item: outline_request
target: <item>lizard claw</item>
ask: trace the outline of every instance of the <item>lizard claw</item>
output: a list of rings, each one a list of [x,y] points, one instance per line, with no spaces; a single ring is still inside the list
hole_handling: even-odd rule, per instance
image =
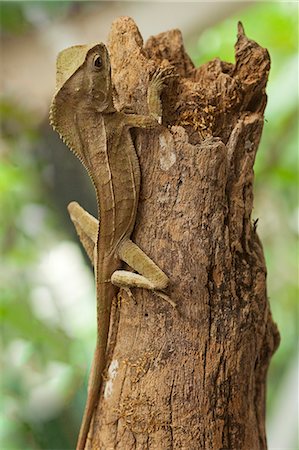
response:
[[[161,69],[161,68],[158,67],[155,71],[151,79],[150,84],[156,88],[158,92],[161,92],[162,90],[165,86],[165,80],[173,78],[178,77],[178,74],[173,73],[175,67],[171,65]]]
[[[178,307],[177,306],[177,304],[173,301],[171,299],[168,295],[161,291],[158,291],[154,290],[153,293],[157,296],[161,298],[171,305],[174,308]]]
[[[148,103],[150,114],[161,126],[162,123],[162,105],[160,96],[165,85],[165,80],[178,76],[173,73],[174,66],[168,66],[164,68],[157,68],[154,73],[149,83],[148,92]]]

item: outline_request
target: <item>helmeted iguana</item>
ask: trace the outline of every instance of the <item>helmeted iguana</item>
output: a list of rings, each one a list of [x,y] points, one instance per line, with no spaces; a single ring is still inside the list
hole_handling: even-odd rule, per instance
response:
[[[110,62],[108,52],[104,44],[75,46],[63,50],[57,57],[57,89],[53,99],[50,114],[50,122],[62,139],[80,160],[86,169],[94,185],[97,197],[99,221],[90,215],[74,201],[68,208],[81,241],[95,268],[97,300],[97,339],[94,359],[89,380],[88,396],[77,445],[77,450],[84,450],[91,422],[102,384],[102,376],[106,361],[105,357],[109,328],[111,303],[118,287],[138,287],[156,291],[162,290],[167,287],[169,280],[165,274],[130,238],[135,222],[140,186],[140,171],[138,159],[130,135],[130,127],[154,128],[161,122],[161,109],[160,95],[164,86],[162,81],[169,76],[169,71],[158,71],[150,81],[148,91],[148,115],[127,114],[116,110],[113,103]],[[139,273],[120,270],[122,260]]]

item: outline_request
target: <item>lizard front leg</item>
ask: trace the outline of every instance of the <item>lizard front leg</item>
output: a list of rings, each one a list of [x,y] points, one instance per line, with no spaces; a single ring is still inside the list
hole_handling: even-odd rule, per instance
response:
[[[157,127],[158,125],[162,123],[162,109],[161,94],[165,85],[165,80],[167,79],[176,77],[177,75],[173,73],[173,66],[170,66],[163,69],[157,69],[150,81],[148,86],[147,95],[148,115],[126,114],[125,122],[128,127],[151,128]]]
[[[158,68],[151,79],[148,87],[147,96],[147,102],[148,106],[149,114],[156,119],[159,124],[163,123],[162,122],[162,109],[161,94],[165,86],[165,80],[167,79],[176,77],[177,75],[173,73],[174,66],[169,66],[163,69]]]

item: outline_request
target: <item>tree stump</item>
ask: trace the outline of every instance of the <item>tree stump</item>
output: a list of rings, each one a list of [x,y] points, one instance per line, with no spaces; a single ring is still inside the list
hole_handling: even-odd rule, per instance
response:
[[[132,290],[132,297],[121,291],[113,306],[105,380],[94,419],[89,445],[92,449],[172,449],[249,450],[266,449],[265,420],[265,385],[269,361],[279,342],[279,334],[272,320],[266,292],[266,270],[262,247],[251,218],[253,202],[253,166],[263,126],[266,97],[265,90],[270,64],[268,52],[245,36],[242,24],[238,25],[235,65],[215,59],[196,69],[185,51],[180,30],[172,30],[150,38],[145,45],[133,20],[124,16],[113,23],[109,39],[116,107],[130,106],[136,113],[145,113],[148,80],[157,68],[172,65],[179,76],[169,80],[163,94],[163,126],[151,131],[137,130],[133,132],[142,172],[142,186],[137,219],[133,239],[169,276],[171,283],[168,294],[177,304],[177,310],[156,295],[141,289]]]

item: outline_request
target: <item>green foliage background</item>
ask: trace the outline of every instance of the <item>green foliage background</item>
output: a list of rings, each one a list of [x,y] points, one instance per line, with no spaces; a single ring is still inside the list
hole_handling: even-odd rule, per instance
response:
[[[14,99],[2,95],[0,109],[2,121],[0,176],[0,198],[1,210],[0,233],[1,257],[0,309],[1,317],[1,394],[0,427],[1,449],[67,449],[73,447],[85,399],[86,385],[82,386],[81,380],[86,374],[86,359],[94,343],[92,333],[83,333],[78,337],[71,337],[59,319],[55,322],[41,319],[31,301],[32,291],[36,285],[35,272],[42,254],[50,250],[58,241],[70,239],[62,230],[51,201],[45,195],[41,177],[44,169],[33,150],[41,138],[36,126],[36,117],[29,111],[21,109]],[[263,136],[255,167],[255,202],[254,219],[259,218],[258,228],[263,242],[268,270],[268,288],[272,311],[281,333],[282,343],[271,364],[268,388],[269,419],[275,407],[275,397],[282,385],[284,377],[296,357],[298,281],[297,277],[298,195],[298,163],[297,159],[298,141],[298,95],[297,88],[298,66],[298,9],[295,3],[261,3],[249,7],[239,14],[205,31],[198,39],[197,46],[189,49],[190,54],[197,65],[216,57],[233,62],[237,20],[242,20],[247,35],[268,49],[273,60],[267,92],[269,97]],[[33,28],[24,11],[25,2],[1,3],[1,21],[2,33],[22,34]],[[48,383],[63,400],[52,415],[30,415],[30,397],[33,391]],[[50,18],[66,14],[72,2],[38,2]],[[37,219],[34,227],[25,225],[32,212]],[[51,367],[59,368],[52,376]]]

